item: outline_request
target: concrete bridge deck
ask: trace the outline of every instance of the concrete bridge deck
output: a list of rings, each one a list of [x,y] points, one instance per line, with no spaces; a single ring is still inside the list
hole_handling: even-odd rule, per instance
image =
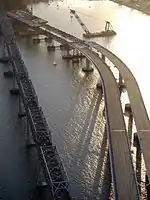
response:
[[[141,93],[135,78],[134,77],[132,73],[126,65],[115,55],[111,52],[100,45],[94,42],[93,41],[90,45],[100,52],[110,60],[115,66],[119,71],[121,75],[124,80],[129,97],[129,98],[131,105],[132,112],[134,117],[140,143],[142,152],[144,157],[144,159],[146,166],[147,174],[150,182],[150,145],[149,147],[150,141],[150,123],[149,119],[143,100]]]

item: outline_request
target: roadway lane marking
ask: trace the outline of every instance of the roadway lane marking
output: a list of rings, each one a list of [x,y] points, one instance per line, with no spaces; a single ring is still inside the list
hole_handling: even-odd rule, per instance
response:
[[[148,130],[139,130],[137,131],[145,132],[149,132],[150,130],[150,129],[146,129]]]
[[[118,129],[114,130],[116,129],[113,130],[111,131],[122,132],[124,131],[125,133],[125,130],[116,130]]]

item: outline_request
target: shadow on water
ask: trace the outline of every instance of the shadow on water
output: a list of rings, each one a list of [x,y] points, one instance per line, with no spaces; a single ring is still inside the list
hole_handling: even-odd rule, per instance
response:
[[[87,153],[88,155],[88,150],[90,142],[94,128],[95,124],[95,120],[96,120],[99,109],[100,104],[101,100],[102,97],[100,93],[98,94],[96,90],[93,96],[93,100],[92,98],[91,104],[88,111],[84,125],[84,126],[81,132],[82,132],[81,136],[79,140],[79,142],[76,146],[76,148],[73,153],[76,155],[77,155],[72,161],[71,166],[75,167],[83,164],[86,158]]]
[[[110,192],[111,177],[110,168],[109,157],[107,145],[107,135],[106,126],[104,132],[102,141],[101,145],[101,149],[99,154],[98,163],[94,179],[91,195],[92,198],[96,198],[96,197],[99,193],[99,199],[108,200]]]

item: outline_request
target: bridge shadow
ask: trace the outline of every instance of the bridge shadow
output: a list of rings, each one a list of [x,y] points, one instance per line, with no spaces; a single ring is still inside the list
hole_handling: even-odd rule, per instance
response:
[[[110,171],[109,160],[107,144],[107,136],[106,127],[105,125],[105,130],[103,136],[102,142],[101,144],[101,148],[98,160],[98,163],[94,179],[93,184],[91,195],[92,200],[93,199],[96,199],[96,195],[97,196],[101,197],[98,199],[108,200],[109,196],[110,193],[108,192],[110,188],[109,186],[110,178]]]
[[[101,100],[102,98],[102,96],[99,92],[97,99],[95,93],[92,99],[91,104],[88,111],[84,125],[84,126],[81,132],[82,132],[81,136],[79,140],[79,142],[76,146],[76,148],[73,153],[74,155],[72,157],[75,155],[77,156],[72,160],[71,165],[71,167],[81,167],[81,164],[82,166],[84,162],[88,153],[88,151],[94,128],[96,119],[98,114],[99,109]]]

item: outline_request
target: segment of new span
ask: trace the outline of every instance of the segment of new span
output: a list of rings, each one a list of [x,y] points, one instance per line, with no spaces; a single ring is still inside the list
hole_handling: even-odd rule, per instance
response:
[[[131,106],[132,111],[135,121],[136,126],[138,133],[139,140],[144,159],[146,167],[146,172],[148,176],[149,181],[150,183],[150,124],[149,119],[143,100],[141,93],[135,78],[134,77],[132,73],[126,65],[114,54],[102,46],[94,42],[91,42],[90,45],[109,59],[115,66],[119,71],[121,75],[124,80],[128,94]]]

